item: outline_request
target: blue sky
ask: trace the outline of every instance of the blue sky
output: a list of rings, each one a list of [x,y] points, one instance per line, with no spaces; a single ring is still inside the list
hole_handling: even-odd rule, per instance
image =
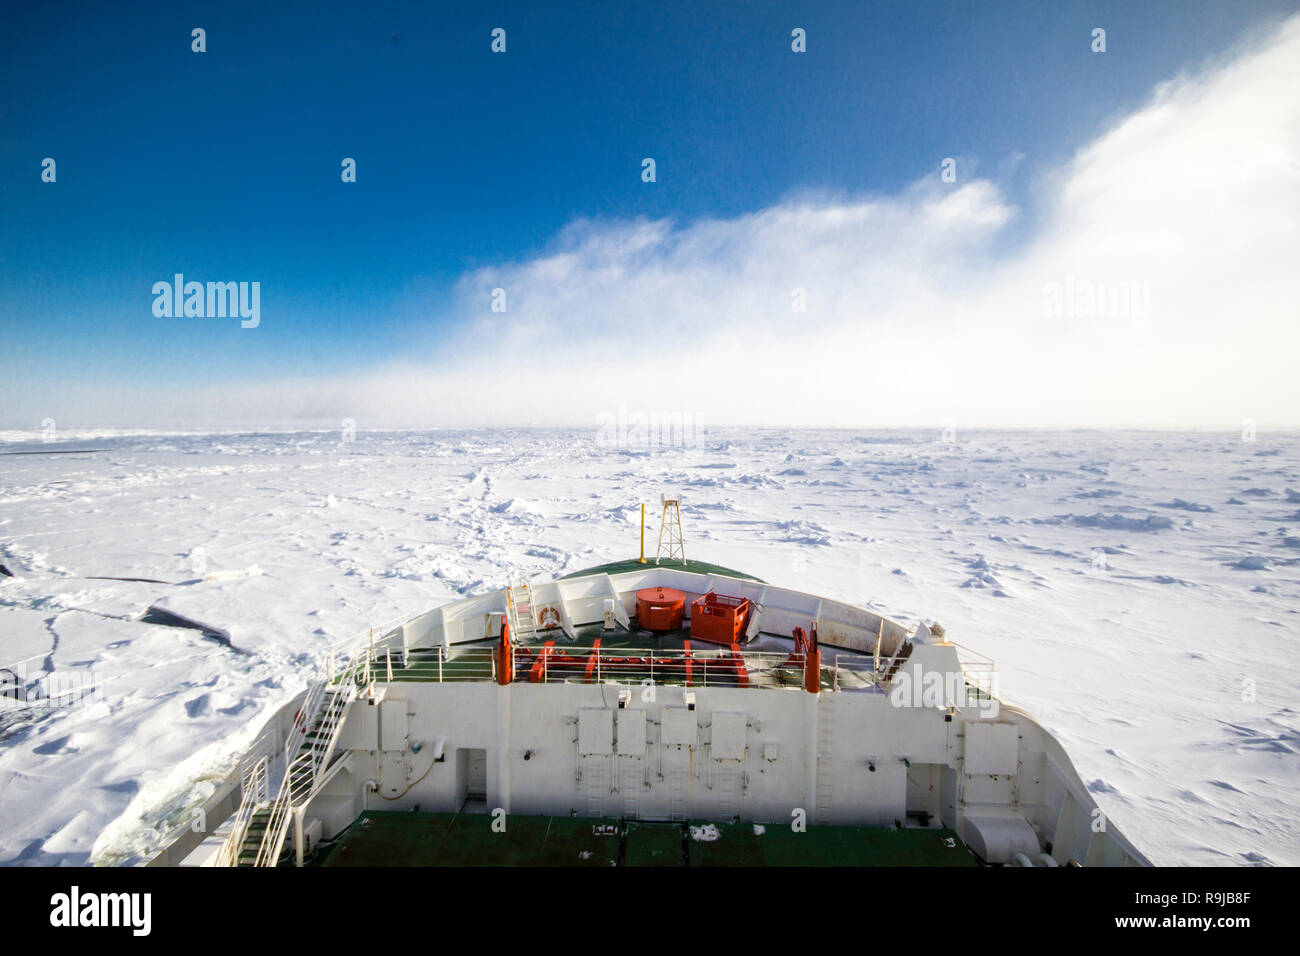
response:
[[[1035,234],[1041,176],[1148,100],[1155,85],[1228,50],[1245,31],[1279,21],[1297,5],[1277,2],[1033,3],[436,4],[106,4],[8,5],[0,41],[0,365],[9,408],[0,425],[35,428],[30,407],[13,399],[71,380],[96,388],[104,401],[58,410],[90,426],[123,393],[350,374],[394,360],[419,361],[443,355],[472,319],[457,289],[467,275],[543,256],[575,219],[604,222],[732,220],[801,196],[897,195],[956,156],[963,176],[988,179],[1017,213],[986,250],[1008,253]],[[230,321],[154,317],[150,287],[177,271],[191,279],[262,282],[262,323],[255,331]],[[1097,25],[1107,29],[1107,54],[1092,54],[1088,34]],[[357,158],[358,182],[340,182],[341,158]],[[491,54],[489,32],[507,29],[507,54]],[[807,29],[808,53],[791,53],[790,30]],[[207,53],[190,52],[190,29],[207,30]],[[40,161],[57,159],[57,183],[40,182]],[[658,182],[641,183],[640,161],[656,158]]]

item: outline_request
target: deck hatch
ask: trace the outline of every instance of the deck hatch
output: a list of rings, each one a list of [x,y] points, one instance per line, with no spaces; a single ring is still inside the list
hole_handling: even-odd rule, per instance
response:
[[[623,709],[618,711],[617,720],[618,737],[617,744],[617,754],[628,756],[644,756],[646,749],[646,712],[642,710],[633,710]]]
[[[714,713],[712,720],[712,754],[715,759],[732,759],[739,760],[744,758],[747,715],[738,713]]]
[[[584,708],[579,711],[579,750],[582,755],[610,755],[613,751],[613,711],[605,708]]]
[[[666,707],[663,712],[663,727],[662,732],[664,744],[671,745],[695,747],[698,743],[698,726],[696,712],[685,707]]]
[[[380,739],[381,749],[388,751],[403,751],[407,748],[408,726],[407,704],[405,700],[393,701],[384,701],[379,707],[380,715]]]
[[[965,730],[965,774],[1014,775],[1018,768],[1018,733],[1015,725],[1007,723],[967,722]]]

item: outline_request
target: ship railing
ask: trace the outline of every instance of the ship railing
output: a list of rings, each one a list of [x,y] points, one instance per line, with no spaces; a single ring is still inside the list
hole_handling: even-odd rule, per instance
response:
[[[837,655],[832,658],[831,689],[838,691],[872,691],[885,689],[889,681],[888,660],[877,663],[874,659],[856,655]]]
[[[270,807],[265,831],[257,849],[254,866],[269,866],[278,862],[286,840],[294,809],[311,797],[335,749],[348,704],[353,695],[352,683],[362,684],[375,651],[374,628],[333,645],[319,666],[316,677],[309,682],[306,694],[283,743],[283,764],[285,771],[273,800],[269,799],[265,764],[258,777],[246,778],[240,807],[233,819],[233,828],[217,857],[218,865],[234,866],[238,864],[252,816],[258,810]],[[323,749],[312,748],[309,739],[313,733],[325,740]],[[388,649],[393,642],[390,630],[384,630],[380,645]]]
[[[315,784],[312,752],[304,750],[288,765],[275,799],[272,803],[263,838],[258,847],[253,866],[264,867],[277,865],[285,845],[295,807],[304,803],[311,794]]]
[[[372,627],[337,642],[328,649],[325,656],[324,669],[326,678],[333,678],[352,667],[362,664],[378,653],[386,652],[399,658],[405,657],[405,648],[400,629],[406,618],[401,618],[379,627]]]
[[[348,707],[356,692],[356,687],[350,683],[352,673],[350,669],[339,675],[342,685],[334,680],[315,681],[309,691],[306,702],[295,718],[295,732],[290,734],[286,747],[285,773],[270,809],[265,830],[254,861],[254,866],[272,866],[278,864],[296,810],[314,795],[336,751]],[[243,839],[233,852],[236,863]],[[301,846],[297,851],[301,865]]]
[[[690,649],[612,648],[559,644],[515,647],[512,681],[524,683],[579,683],[664,684],[706,687],[798,688],[804,686],[804,656],[787,652],[734,650],[717,646]],[[496,656],[492,648],[460,648],[449,653],[440,647],[410,653],[401,666],[386,654],[376,654],[366,668],[373,680],[441,682],[487,681],[496,677]],[[820,676],[823,689],[868,689],[880,686],[880,678],[871,659],[841,654],[833,658],[823,657]]]
[[[239,767],[241,783],[241,805],[230,819],[232,826],[214,861],[216,866],[235,866],[251,819],[256,810],[265,808],[270,802],[270,779],[274,768],[272,761],[282,749],[282,729],[277,721],[269,721],[254,743],[245,751]],[[282,768],[285,764],[281,762],[277,765]]]
[[[237,864],[239,854],[246,837],[248,827],[256,811],[266,806],[270,802],[269,783],[269,756],[264,755],[248,770],[242,775],[241,803],[231,819],[231,828],[214,861],[215,866],[233,867]]]
[[[357,683],[366,684],[399,681],[431,682],[436,683],[491,681],[496,679],[496,648],[483,646],[456,648],[449,653],[445,648],[440,646],[413,652],[403,655],[391,650],[376,649],[356,665],[355,672]]]
[[[997,670],[993,659],[971,648],[956,642],[948,642],[957,648],[958,656],[968,693],[973,696],[975,702],[997,699]]]
[[[294,716],[293,725],[284,742],[284,765],[288,766],[303,743],[305,737],[317,718],[324,699],[324,692],[330,681],[325,680],[314,680],[309,684],[307,693],[302,705]]]
[[[515,680],[537,683],[580,682],[634,684],[663,684],[705,687],[717,686],[766,687],[802,687],[804,664],[801,656],[783,652],[735,651],[726,648],[686,649],[564,647],[545,648],[533,646],[525,654],[515,653]]]

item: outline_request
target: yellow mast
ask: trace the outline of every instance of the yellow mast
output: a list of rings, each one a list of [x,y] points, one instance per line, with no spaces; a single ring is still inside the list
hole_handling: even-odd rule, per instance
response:
[[[639,563],[647,563],[645,555],[645,503],[641,503],[641,545]]]

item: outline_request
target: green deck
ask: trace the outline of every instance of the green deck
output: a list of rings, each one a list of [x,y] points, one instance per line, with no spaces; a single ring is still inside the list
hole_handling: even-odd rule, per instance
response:
[[[795,648],[791,636],[760,632],[735,655],[727,646],[692,638],[690,622],[668,633],[621,627],[606,631],[602,621],[576,625],[571,639],[558,627],[529,632],[524,639],[515,638],[515,682],[533,681],[532,667],[540,659],[542,646],[553,642],[556,654],[547,656],[535,679],[556,682],[641,684],[648,679],[660,684],[687,684],[706,687],[727,686],[798,688],[805,682],[801,663],[791,657]],[[335,677],[335,682],[350,680],[365,682],[486,682],[494,679],[497,637],[457,643],[444,652],[440,645],[377,653],[371,660]],[[870,689],[878,685],[869,655],[844,648],[830,648],[822,655],[821,682],[822,689]],[[630,559],[572,573],[568,578],[600,573],[617,573],[651,566]],[[688,567],[701,573],[717,573],[762,583],[758,578],[714,564],[692,561]],[[601,651],[590,675],[586,673],[587,662],[597,641]],[[689,641],[691,651],[689,676],[683,652]]]
[[[334,842],[323,847],[308,863],[323,866],[725,866],[975,866],[977,862],[948,829],[894,829],[840,826],[811,827],[799,834],[786,825],[655,823],[606,819],[512,815],[507,819],[505,832],[495,832],[490,815],[367,811]]]
[[[664,560],[656,565],[653,559],[647,559],[647,563],[643,564],[637,559],[626,559],[570,573],[563,576],[561,580],[599,574],[608,574],[613,575],[632,571],[652,569],[656,567],[679,569],[702,574],[715,574],[763,583],[759,578],[749,574],[707,562],[690,559],[683,563],[680,559]]]

